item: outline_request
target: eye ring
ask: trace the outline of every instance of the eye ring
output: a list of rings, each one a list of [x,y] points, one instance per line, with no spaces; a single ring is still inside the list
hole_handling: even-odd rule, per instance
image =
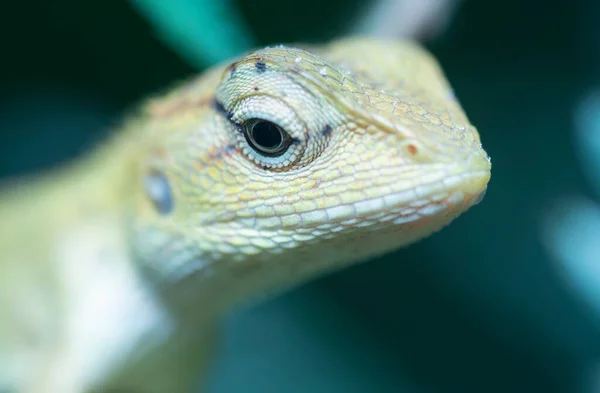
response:
[[[270,157],[277,157],[283,155],[288,149],[292,141],[290,135],[281,127],[275,123],[264,119],[255,118],[245,122],[243,126],[243,133],[246,140],[250,147],[257,153],[263,156]]]

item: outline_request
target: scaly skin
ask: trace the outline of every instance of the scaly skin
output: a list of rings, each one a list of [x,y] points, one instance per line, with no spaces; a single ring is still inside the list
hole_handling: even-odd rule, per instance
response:
[[[416,44],[353,38],[305,50],[284,47],[266,48],[214,69],[159,98],[149,101],[110,142],[65,168],[17,184],[0,196],[0,250],[2,255],[0,301],[0,391],[80,393],[95,392],[172,393],[189,392],[209,358],[217,318],[240,301],[276,293],[323,274],[409,244],[435,232],[481,199],[490,177],[490,161],[481,146],[478,133],[466,117],[434,59]],[[277,124],[270,142],[264,139],[265,128],[252,128],[254,118]],[[270,153],[259,150],[270,144]]]

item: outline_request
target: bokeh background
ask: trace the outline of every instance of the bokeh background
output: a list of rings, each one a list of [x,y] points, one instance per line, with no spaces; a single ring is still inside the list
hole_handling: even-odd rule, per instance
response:
[[[445,230],[409,248],[322,279],[260,305],[241,309],[226,318],[220,351],[209,382],[210,393],[328,392],[363,393],[600,392],[600,169],[600,23],[600,2],[587,0],[465,0],[429,21],[424,33],[417,34],[438,57],[473,123],[477,126],[493,162],[492,180],[485,200]],[[356,31],[396,34],[411,20],[406,13],[370,13],[377,1],[305,0],[300,2],[260,1],[144,0],[120,1],[32,0],[27,2],[3,1],[0,10],[0,181],[50,167],[89,151],[138,100],[248,47],[284,42],[318,42]]]

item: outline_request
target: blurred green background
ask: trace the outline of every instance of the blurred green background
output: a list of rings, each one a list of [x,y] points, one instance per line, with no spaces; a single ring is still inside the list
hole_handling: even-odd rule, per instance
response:
[[[460,393],[491,392],[600,392],[600,351],[600,319],[593,300],[567,276],[563,261],[550,251],[556,240],[545,244],[543,234],[553,230],[552,213],[565,197],[594,197],[593,188],[582,169],[575,137],[579,103],[600,83],[600,5],[597,1],[465,0],[444,34],[426,44],[441,62],[463,106],[480,133],[493,162],[492,180],[485,201],[440,233],[409,248],[325,278],[256,307],[242,309],[227,318],[220,353],[209,382],[211,393],[352,392]],[[324,41],[348,32],[369,2],[333,0],[212,2],[212,7],[196,10],[172,37],[155,16],[182,16],[167,2],[135,1],[32,0],[27,2],[4,1],[0,9],[0,179],[37,171],[86,152],[140,99],[194,73],[211,62],[252,45],[302,41]],[[567,234],[577,240],[576,227],[567,225]],[[600,252],[589,256],[600,270]]]

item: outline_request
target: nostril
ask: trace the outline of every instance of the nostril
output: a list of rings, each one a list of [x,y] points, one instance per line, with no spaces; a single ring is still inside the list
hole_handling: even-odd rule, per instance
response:
[[[432,158],[428,152],[419,142],[412,140],[407,140],[402,143],[401,149],[405,158],[407,158],[413,162],[431,162]]]
[[[418,153],[419,152],[417,146],[411,143],[407,144],[406,148],[409,154],[413,156],[416,156]]]

